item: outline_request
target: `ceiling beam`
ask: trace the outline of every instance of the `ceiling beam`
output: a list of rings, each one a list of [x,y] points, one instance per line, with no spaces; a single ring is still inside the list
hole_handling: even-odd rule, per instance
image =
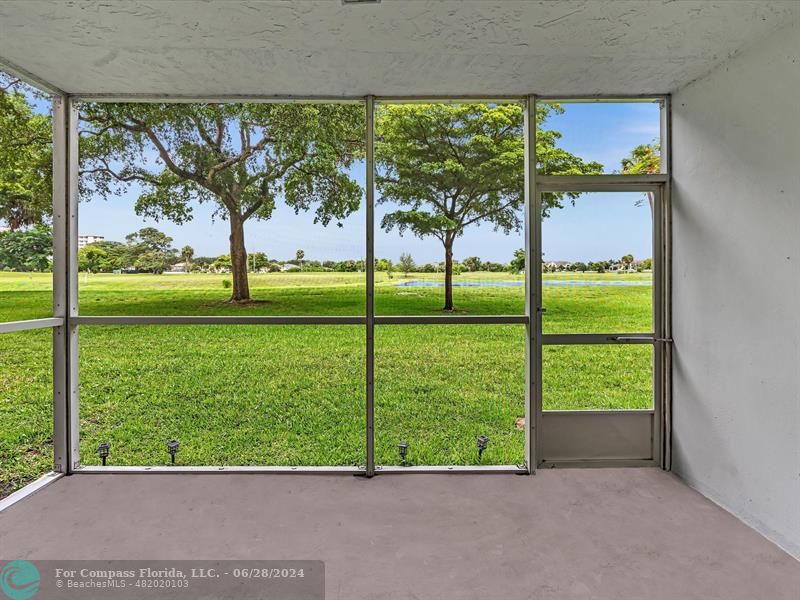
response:
[[[68,95],[65,91],[61,89],[42,78],[32,73],[10,61],[0,56],[0,69],[10,75],[21,80],[30,85],[39,89],[44,92],[54,95],[64,96]]]

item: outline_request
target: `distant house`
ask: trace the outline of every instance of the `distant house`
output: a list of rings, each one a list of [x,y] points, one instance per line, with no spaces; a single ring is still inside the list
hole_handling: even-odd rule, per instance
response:
[[[611,265],[607,270],[610,272],[627,272],[631,273],[636,271],[635,262],[627,266],[624,263],[618,262]]]
[[[299,268],[299,266],[294,264],[287,263],[280,266],[280,270],[281,272],[285,272],[290,270]]]
[[[544,263],[546,270],[551,271],[563,271],[568,270],[573,263],[569,261],[556,260],[558,261],[551,261]]]
[[[183,273],[187,273],[186,264],[184,263],[176,263],[169,268],[165,273],[174,273],[178,274]]]

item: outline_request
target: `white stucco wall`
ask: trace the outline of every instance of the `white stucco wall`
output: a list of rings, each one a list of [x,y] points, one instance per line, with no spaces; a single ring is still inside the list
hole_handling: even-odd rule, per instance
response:
[[[760,44],[741,53],[705,77],[677,92],[673,98],[674,248],[674,330],[675,348],[673,447],[673,470],[691,485],[800,558],[800,25],[795,22]]]

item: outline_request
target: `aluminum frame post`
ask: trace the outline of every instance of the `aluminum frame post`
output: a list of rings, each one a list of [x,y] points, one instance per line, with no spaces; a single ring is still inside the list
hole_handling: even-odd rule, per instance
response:
[[[525,352],[525,422],[526,420],[524,458],[526,467],[529,473],[535,473],[536,465],[536,448],[537,426],[536,419],[537,375],[538,367],[536,363],[537,332],[535,319],[537,303],[535,295],[536,285],[532,278],[534,262],[532,258],[535,245],[536,217],[534,211],[536,192],[536,152],[535,95],[527,96],[524,106],[524,134],[525,234],[525,314],[527,318]]]
[[[663,338],[670,341],[664,344],[663,368],[664,372],[662,391],[662,426],[663,434],[661,467],[666,470],[671,470],[672,462],[672,370],[673,359],[672,324],[672,214],[671,189],[672,157],[672,129],[671,94],[662,98],[661,113],[661,172],[668,177],[663,187],[661,197],[663,237],[663,289],[662,293],[663,307]]]
[[[53,316],[62,320],[60,325],[53,330],[53,366],[54,472],[70,474],[80,465],[79,448],[78,370],[78,336],[77,325],[70,320],[78,315],[77,264],[78,219],[77,211],[78,195],[78,115],[77,107],[69,96],[56,96],[53,100],[53,237],[54,241],[53,258]]]
[[[374,428],[374,327],[375,323],[374,298],[374,96],[366,96],[366,235],[366,385],[366,476],[371,477],[375,475]]]
[[[653,223],[653,284],[652,305],[654,338],[653,343],[653,410],[654,418],[652,436],[652,446],[653,459],[658,465],[663,465],[664,455],[663,450],[664,414],[664,370],[665,332],[663,324],[664,308],[663,288],[664,274],[663,212],[663,189],[653,192],[654,203],[652,219]]]

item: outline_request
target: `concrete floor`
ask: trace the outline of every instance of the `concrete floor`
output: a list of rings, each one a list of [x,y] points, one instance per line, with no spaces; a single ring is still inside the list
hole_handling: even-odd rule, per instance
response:
[[[64,478],[0,514],[0,556],[35,559],[179,559],[319,559],[326,561],[326,600],[391,599],[480,600],[553,599],[656,599],[797,600],[800,596],[800,563],[668,473],[655,469],[542,470],[534,477],[511,475],[383,475],[370,480],[350,476],[246,475],[80,475]]]

